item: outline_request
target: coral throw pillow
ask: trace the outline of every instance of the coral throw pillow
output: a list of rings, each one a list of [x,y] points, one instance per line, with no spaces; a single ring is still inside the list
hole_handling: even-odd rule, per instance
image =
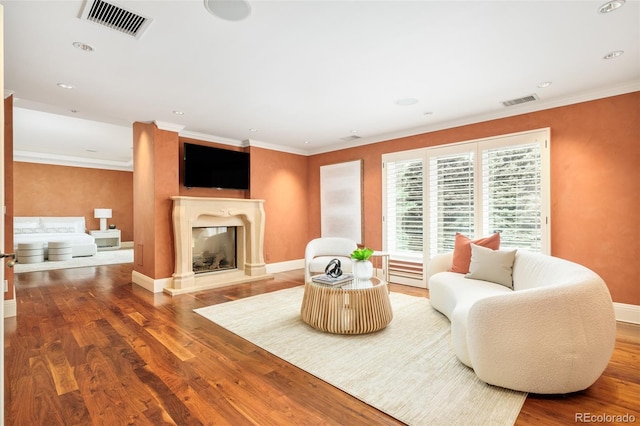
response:
[[[464,274],[468,273],[471,259],[471,243],[494,250],[498,250],[500,245],[500,233],[495,233],[488,237],[475,240],[472,240],[460,233],[456,233],[452,265],[450,272],[455,272]]]

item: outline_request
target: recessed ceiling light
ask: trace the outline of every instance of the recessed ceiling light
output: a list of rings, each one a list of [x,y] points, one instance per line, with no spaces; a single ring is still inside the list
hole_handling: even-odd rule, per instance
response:
[[[395,104],[401,106],[407,106],[416,104],[420,101],[418,99],[414,98],[403,98],[395,101]]]
[[[81,42],[75,42],[74,41],[73,46],[79,49],[87,52],[91,52],[95,49],[91,46],[85,43]]]
[[[178,115],[184,115],[184,112],[183,111],[175,110],[174,109],[173,114]]]
[[[602,58],[604,59],[611,59],[619,57],[625,52],[621,50],[617,50],[619,51],[614,51],[609,53]]]
[[[553,82],[547,81],[543,82],[542,82],[537,85],[538,88],[545,88],[549,87],[552,83]]]
[[[609,13],[619,8],[625,4],[626,0],[612,0],[605,3],[598,8],[598,12],[604,14]]]
[[[249,131],[252,132],[257,132],[257,129],[254,128],[250,128]]]
[[[71,109],[70,112],[74,113],[74,114],[78,112],[76,109]]]
[[[73,86],[68,84],[62,83],[57,83],[57,86],[64,89],[73,89]]]
[[[310,144],[310,141],[304,141],[304,144]]]
[[[433,112],[432,111],[429,111],[422,113],[426,116],[433,115]]]
[[[220,18],[231,21],[239,21],[248,17],[251,13],[251,6],[244,0],[204,0],[204,5],[208,12]]]

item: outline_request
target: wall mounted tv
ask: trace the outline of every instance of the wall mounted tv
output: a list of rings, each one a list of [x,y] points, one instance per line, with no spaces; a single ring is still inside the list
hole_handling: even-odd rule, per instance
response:
[[[189,187],[215,188],[226,189],[249,190],[250,165],[249,154],[244,152],[228,150],[207,146],[185,143],[184,148],[184,186]]]

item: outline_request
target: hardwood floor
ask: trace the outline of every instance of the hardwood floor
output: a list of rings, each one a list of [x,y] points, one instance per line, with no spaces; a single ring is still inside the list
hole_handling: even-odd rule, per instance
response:
[[[226,425],[321,425],[400,425],[398,421],[266,352],[192,312],[195,308],[300,285],[303,280],[302,270],[277,274],[276,279],[244,284],[172,298],[164,294],[152,294],[131,284],[131,264],[15,274],[18,317],[5,319],[5,425],[196,425],[205,424]],[[563,396],[528,396],[516,425],[574,424],[576,413],[631,415],[640,423],[640,374],[638,370],[640,355],[640,327],[620,323],[615,353],[605,373],[593,386],[585,391]],[[391,290],[426,297],[427,290],[393,285]]]

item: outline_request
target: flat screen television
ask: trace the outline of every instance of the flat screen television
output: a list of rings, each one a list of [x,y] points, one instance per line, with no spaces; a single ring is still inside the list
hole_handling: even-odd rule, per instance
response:
[[[189,187],[216,188],[224,189],[249,190],[250,164],[249,153],[236,151],[195,144],[184,143],[184,186]]]

